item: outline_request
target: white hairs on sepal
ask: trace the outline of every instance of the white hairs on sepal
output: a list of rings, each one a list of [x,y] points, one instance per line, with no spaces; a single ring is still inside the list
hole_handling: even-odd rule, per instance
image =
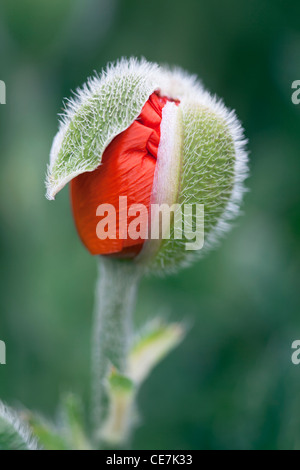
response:
[[[61,118],[59,130],[54,140],[50,154],[50,163],[48,167],[46,182],[47,194],[47,199],[54,199],[55,195],[70,181],[83,172],[95,170],[101,163],[102,156],[106,148],[115,137],[130,126],[139,115],[150,95],[158,88],[157,77],[158,66],[145,61],[132,58],[131,60],[122,59],[115,64],[110,64],[101,74],[89,79],[83,87],[77,90],[72,99],[65,101],[65,111]]]
[[[248,154],[246,150],[247,141],[244,136],[244,131],[234,111],[229,110],[220,99],[206,91],[195,75],[190,75],[179,68],[171,69],[166,67],[160,69],[160,76],[159,80],[161,93],[179,101],[183,116],[183,125],[184,141],[182,161],[181,188],[178,202],[182,204],[204,204],[205,216],[205,223],[204,246],[201,251],[185,251],[185,240],[170,240],[162,241],[160,251],[153,263],[153,269],[159,272],[175,271],[180,267],[188,266],[195,258],[201,257],[211,249],[215,247],[231,227],[230,222],[239,215],[242,198],[245,191],[244,182],[248,175]]]

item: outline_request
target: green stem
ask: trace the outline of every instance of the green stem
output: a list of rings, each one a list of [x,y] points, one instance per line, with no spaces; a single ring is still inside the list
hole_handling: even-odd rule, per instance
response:
[[[106,380],[111,366],[113,366],[122,374],[126,373],[128,355],[132,336],[132,314],[134,309],[138,284],[141,272],[134,262],[101,257],[99,265],[99,278],[97,283],[95,316],[93,333],[92,358],[92,417],[97,440],[100,440],[98,433],[106,418],[109,405],[108,401]]]

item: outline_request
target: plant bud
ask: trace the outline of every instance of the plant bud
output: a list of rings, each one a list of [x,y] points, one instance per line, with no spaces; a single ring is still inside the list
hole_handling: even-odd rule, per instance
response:
[[[67,103],[59,131],[53,142],[47,179],[47,198],[52,199],[67,183],[71,182],[71,201],[76,227],[83,243],[92,254],[128,258],[137,263],[159,271],[172,271],[187,264],[212,247],[229,228],[229,221],[237,215],[244,190],[243,182],[247,175],[247,157],[242,128],[234,113],[226,108],[221,101],[210,95],[195,78],[178,69],[172,70],[142,61],[131,59],[121,61],[109,67],[100,75],[88,80],[86,85],[76,93],[76,97]],[[161,213],[168,214],[168,224],[161,223]]]

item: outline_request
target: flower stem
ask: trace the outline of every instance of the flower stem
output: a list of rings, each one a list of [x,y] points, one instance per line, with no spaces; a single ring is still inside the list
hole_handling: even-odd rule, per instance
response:
[[[106,418],[109,407],[106,382],[111,366],[115,367],[120,374],[125,374],[132,335],[132,316],[135,304],[138,284],[142,272],[134,263],[130,261],[101,257],[99,264],[99,277],[96,290],[96,300],[92,350],[92,418],[97,440],[100,440],[99,431]]]

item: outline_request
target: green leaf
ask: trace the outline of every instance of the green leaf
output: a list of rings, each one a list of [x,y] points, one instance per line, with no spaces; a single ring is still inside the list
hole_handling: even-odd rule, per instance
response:
[[[92,447],[86,434],[85,430],[83,409],[81,401],[79,397],[71,393],[64,396],[62,402],[62,420],[63,430],[66,438],[69,442],[72,449],[77,450],[91,450]]]
[[[185,328],[180,323],[164,324],[160,319],[156,319],[151,322],[136,342],[132,350],[129,361],[129,377],[139,386],[148,376],[154,367],[174,348],[181,342],[185,334]]]
[[[0,450],[39,450],[37,439],[33,435],[30,429],[19,417],[16,412],[10,409],[0,402]]]
[[[127,375],[121,374],[113,367],[111,367],[106,383],[109,400],[109,406],[106,420],[104,424],[100,429],[100,438],[106,445],[117,446],[125,442],[130,437],[130,433],[136,420],[135,399],[139,386],[152,370],[183,338],[185,331],[184,327],[180,324],[175,324],[166,325],[158,319],[150,323],[147,328],[136,342],[130,354]]]
[[[118,445],[128,439],[134,418],[133,408],[136,388],[132,380],[128,377],[119,373],[115,368],[112,368],[107,381],[107,387],[109,399],[109,407],[107,419],[106,421],[100,430],[100,437],[105,443],[113,445]]]
[[[84,425],[84,420],[81,400],[73,394],[64,395],[61,403],[59,421],[57,426],[41,416],[27,411],[24,417],[32,430],[45,450],[91,450],[91,446],[85,432]]]
[[[70,450],[70,444],[61,431],[56,428],[55,425],[49,422],[43,417],[33,414],[29,412],[26,412],[25,418],[33,432],[37,436],[40,443],[43,446],[44,450]]]

